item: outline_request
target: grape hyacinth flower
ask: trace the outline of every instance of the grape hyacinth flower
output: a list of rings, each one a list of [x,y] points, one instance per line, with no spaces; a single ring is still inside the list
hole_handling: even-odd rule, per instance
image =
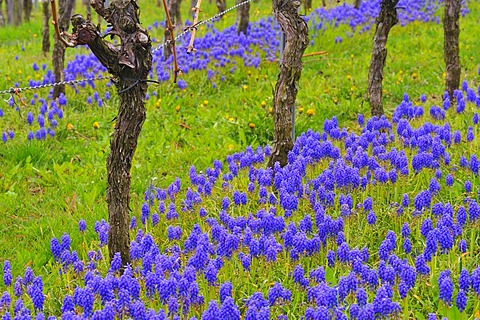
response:
[[[3,279],[4,285],[8,287],[9,286],[12,284],[13,276],[12,278],[10,262],[9,260],[5,260],[4,262],[3,273]]]
[[[85,233],[86,227],[86,221],[83,219],[82,218],[79,222],[79,231],[83,233],[84,231]]]
[[[452,281],[450,277],[449,270],[446,270],[440,274],[440,277],[438,278],[439,292],[439,296],[440,300],[444,301],[449,306],[452,302],[453,289],[453,285]]]

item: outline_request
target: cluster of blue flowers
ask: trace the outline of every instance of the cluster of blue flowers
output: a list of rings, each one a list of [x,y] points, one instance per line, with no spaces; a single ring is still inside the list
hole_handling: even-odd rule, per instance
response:
[[[273,316],[285,319],[290,308],[307,319],[347,318],[356,319],[373,319],[409,312],[401,302],[426,281],[438,288],[438,300],[448,308],[455,308],[460,312],[472,312],[467,306],[480,295],[480,267],[471,262],[460,268],[449,268],[450,259],[463,259],[475,244],[473,232],[480,215],[478,192],[472,182],[478,175],[478,161],[475,154],[465,154],[469,139],[454,142],[455,132],[476,134],[477,124],[467,124],[453,132],[451,123],[432,117],[433,122],[428,122],[423,112],[412,118],[409,112],[399,112],[411,103],[406,94],[396,111],[398,117],[389,122],[385,117],[366,119],[359,115],[359,133],[340,127],[336,118],[325,120],[322,132],[307,131],[298,137],[285,167],[262,168],[271,148],[248,147],[245,151],[228,156],[224,162],[217,160],[203,172],[191,166],[188,181],[183,182],[178,178],[165,188],[150,186],[145,193],[145,201],[140,211],[141,226],[137,225],[137,216],[132,216],[130,227],[133,237],[130,246],[131,265],[122,270],[120,254],[115,255],[107,271],[102,267],[109,226],[105,221],[98,221],[93,228],[98,235],[98,249],[89,251],[87,260],[80,259],[67,233],[51,240],[51,251],[61,274],[69,274],[77,281],[76,286],[66,291],[61,310],[63,319],[82,317],[105,319],[128,317],[139,319],[161,319],[199,316],[203,319],[267,319]],[[9,261],[4,261],[3,281],[6,288],[0,300],[5,319],[21,316],[43,318],[47,299],[41,277],[35,277],[30,267],[14,280]],[[282,272],[269,284],[260,288],[241,288],[241,282],[231,278],[230,272],[253,276],[261,265],[275,270],[288,266],[289,272]],[[388,226],[379,243],[372,243],[352,233],[375,233],[380,224]],[[476,98],[470,97],[462,113],[477,111]],[[79,223],[79,232],[85,232],[88,226],[83,219]],[[456,93],[457,103],[468,88]],[[441,272],[437,270],[439,261],[445,261]],[[186,221],[197,221],[190,230]],[[421,186],[415,192],[408,184]],[[446,116],[457,111],[446,109]],[[388,192],[400,188],[404,193]],[[165,234],[166,238],[157,238],[156,234]],[[295,299],[303,299],[301,308]]]
[[[3,263],[4,290],[0,298],[1,319],[77,319],[81,318],[104,319],[126,318],[147,319],[286,319],[291,315],[308,319],[372,319],[397,316],[410,311],[402,303],[426,282],[438,289],[432,295],[448,308],[457,308],[459,312],[471,312],[480,295],[480,265],[467,256],[476,244],[475,230],[480,216],[479,191],[473,183],[480,172],[477,156],[470,148],[478,131],[479,92],[465,82],[452,98],[445,94],[442,107],[433,107],[425,114],[423,106],[415,105],[407,94],[394,112],[392,119],[358,116],[358,130],[341,128],[336,118],[326,119],[320,132],[310,130],[300,135],[288,156],[288,164],[284,167],[263,168],[271,148],[253,147],[226,157],[225,161],[215,160],[210,168],[200,172],[193,165],[188,172],[189,181],[176,180],[166,187],[151,186],[147,190],[139,215],[131,218],[130,265],[122,268],[120,255],[116,254],[106,269],[104,260],[109,228],[107,221],[98,221],[93,228],[98,237],[98,248],[88,251],[85,260],[74,250],[68,233],[52,239],[50,248],[60,277],[66,275],[73,280],[62,298],[49,296],[44,288],[42,278],[27,267],[23,276],[13,277],[9,260]],[[250,26],[250,37],[234,35],[234,28],[221,32],[215,30],[195,44],[198,49],[195,60],[183,61],[191,69],[206,69],[211,61],[222,66],[232,62],[231,57],[248,55],[250,45],[266,41],[264,48],[267,58],[276,51],[276,36],[263,31],[275,29],[269,19]],[[61,107],[67,100],[62,96],[57,105],[36,97],[31,102],[41,104],[39,115],[28,113],[26,120],[31,126],[37,120],[39,139],[55,127],[63,115]],[[93,75],[105,72],[92,57],[79,57],[88,68],[70,64],[67,68],[71,79],[90,69]],[[353,28],[366,23],[357,13],[348,19],[321,9],[328,23],[349,23]],[[467,114],[472,123],[446,122],[452,113],[460,118]],[[404,21],[416,19],[432,20],[431,14],[403,16]],[[450,270],[450,260],[469,261]],[[78,231],[84,233],[89,226],[81,219]],[[167,76],[159,63],[156,69],[157,77]],[[363,12],[372,12],[371,3],[362,3]],[[251,286],[241,284],[248,279],[261,282]],[[248,57],[245,63],[255,65],[257,57]],[[402,1],[424,11],[415,1]],[[96,93],[92,98],[101,106],[102,98]],[[427,12],[434,12],[439,8],[430,3]],[[61,307],[56,309],[50,300],[61,301]],[[224,42],[231,44],[226,48],[213,47]],[[424,105],[428,98],[421,96],[420,101]],[[160,51],[156,57],[158,63],[162,59]],[[207,49],[217,55],[206,55]]]
[[[280,27],[271,16],[249,24],[247,37],[242,32],[239,36],[235,25],[220,31],[214,28],[214,23],[207,24],[207,32],[205,36],[196,38],[194,45],[197,50],[190,55],[181,48],[187,48],[189,39],[185,36],[178,45],[177,59],[183,73],[199,70],[207,70],[209,80],[215,88],[216,82],[225,80],[226,68],[233,73],[239,60],[243,61],[243,65],[258,68],[262,60],[271,61],[278,59]],[[315,40],[315,35],[328,27],[337,27],[342,24],[349,25],[353,31],[346,34],[351,37],[358,28],[362,33],[370,28],[378,14],[380,0],[363,2],[358,10],[346,4],[326,9],[322,8],[315,10],[305,18],[314,30],[312,45]],[[108,90],[101,96],[96,89],[95,79],[107,78],[107,70],[92,53],[87,54],[77,54],[73,60],[68,62],[64,72],[65,81],[80,79],[89,79],[74,85],[75,92],[78,93],[88,87],[95,91],[87,97],[87,104],[101,107],[112,97]],[[50,136],[53,137],[59,120],[63,118],[63,108],[68,102],[63,94],[57,102],[52,101],[52,90],[46,100],[35,95],[31,100],[31,106],[40,105],[38,113],[28,112],[26,119],[28,125],[38,124],[38,129],[30,130],[27,134],[28,140],[43,140]],[[399,6],[404,9],[399,10],[399,20],[402,26],[414,21],[438,21],[437,14],[441,1],[420,2],[413,0],[401,0]],[[166,81],[171,80],[171,71],[172,57],[165,59],[162,50],[154,50],[153,66],[150,76],[151,80]],[[40,86],[55,83],[53,72],[44,64],[40,67],[35,62],[31,69],[37,73],[45,72],[41,80],[30,79],[27,86]],[[463,111],[465,102],[475,100],[475,92],[468,88],[466,97],[459,105]],[[2,131],[2,140],[4,143],[15,138],[14,130]],[[159,29],[163,35],[162,23],[155,22],[148,28],[153,35]],[[437,107],[430,110],[436,117],[442,118],[444,112]],[[187,88],[187,83],[181,78],[177,83],[180,89]],[[468,8],[465,4],[462,8],[462,14],[468,13]],[[342,38],[338,36],[335,41],[340,44]],[[13,107],[15,102],[12,97],[9,102]],[[113,84],[109,81],[105,84],[109,87]],[[451,103],[446,99],[444,106]],[[0,108],[0,118],[4,113]],[[385,176],[383,172],[377,173]],[[156,95],[155,91],[151,94]]]

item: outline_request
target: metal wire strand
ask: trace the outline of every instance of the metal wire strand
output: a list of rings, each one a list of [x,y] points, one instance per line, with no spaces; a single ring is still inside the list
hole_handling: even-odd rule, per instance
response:
[[[23,91],[33,90],[37,90],[45,88],[54,87],[64,85],[72,85],[84,82],[102,80],[110,80],[114,77],[101,77],[97,78],[92,78],[78,79],[54,83],[50,83],[41,85],[25,87],[17,87],[4,90],[0,91],[0,95],[4,95],[8,94],[9,95],[22,92]]]

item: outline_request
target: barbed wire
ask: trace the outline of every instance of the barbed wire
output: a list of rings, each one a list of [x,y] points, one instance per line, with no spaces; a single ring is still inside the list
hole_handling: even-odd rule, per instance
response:
[[[25,87],[14,87],[4,90],[0,90],[0,95],[10,95],[17,94],[24,91],[33,90],[37,90],[46,88],[59,86],[66,85],[72,85],[84,82],[94,81],[101,80],[109,80],[114,77],[109,76],[107,77],[101,77],[78,79],[53,83],[44,84]],[[210,22],[241,6],[253,1],[254,0],[246,0],[231,7],[207,19],[200,22],[195,25],[189,26],[182,32],[176,36],[173,40],[168,40],[156,48],[152,50],[152,54],[161,49],[170,43],[178,40],[190,32],[193,28],[197,28],[202,25]]]
[[[254,0],[246,0],[231,7],[219,13],[218,13],[211,17],[196,24],[197,25],[187,26],[184,30],[184,31],[179,34],[172,40],[168,40],[151,51],[154,53],[159,50],[160,50],[166,46],[171,42],[179,40],[181,38],[190,32],[193,28],[197,28],[202,25],[211,22],[227,13],[236,9],[239,7],[244,5],[253,1]]]
[[[26,87],[12,87],[12,88],[0,91],[0,95],[2,95],[9,94],[9,95],[22,92],[22,91],[35,90],[46,88],[59,86],[64,85],[71,85],[78,84],[84,82],[94,81],[101,80],[110,80],[114,77],[100,77],[88,78],[71,80],[67,81],[63,81],[55,83],[49,83],[45,84]]]

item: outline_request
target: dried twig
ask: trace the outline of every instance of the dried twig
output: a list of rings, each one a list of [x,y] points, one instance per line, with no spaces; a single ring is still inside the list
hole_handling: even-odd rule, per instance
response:
[[[66,40],[63,36],[63,32],[60,31],[59,26],[58,20],[55,0],[50,0],[52,15],[53,20],[52,23],[54,26],[55,32],[57,37],[65,46],[70,47],[75,47],[76,45],[74,41],[71,42]]]
[[[200,11],[200,7],[202,0],[198,0],[196,5],[193,9],[192,7],[192,11],[196,11],[195,12],[194,20],[192,26],[188,27],[191,29],[191,36],[189,44],[187,48],[187,53],[191,53],[194,49],[193,45],[196,33],[199,15]]]
[[[166,14],[167,26],[167,30],[168,30],[170,34],[170,38],[169,43],[171,46],[173,54],[174,66],[174,83],[178,82],[177,81],[177,77],[178,75],[181,71],[178,66],[176,51],[175,39],[174,34],[174,26],[172,22],[166,1],[167,0],[163,0],[163,4]]]

